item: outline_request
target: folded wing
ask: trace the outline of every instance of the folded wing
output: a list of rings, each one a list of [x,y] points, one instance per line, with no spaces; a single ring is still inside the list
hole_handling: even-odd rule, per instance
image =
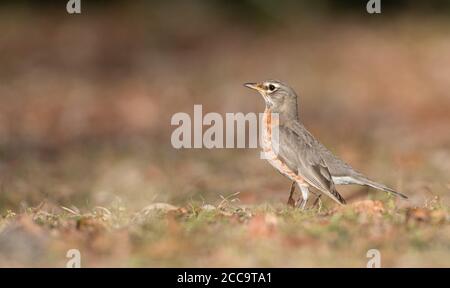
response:
[[[336,189],[330,172],[325,162],[319,154],[314,151],[313,141],[316,141],[305,128],[298,123],[291,123],[293,124],[279,126],[279,139],[280,143],[279,148],[279,156],[292,170],[297,172],[300,176],[304,178],[306,182],[331,198],[340,204],[345,204],[345,201]]]

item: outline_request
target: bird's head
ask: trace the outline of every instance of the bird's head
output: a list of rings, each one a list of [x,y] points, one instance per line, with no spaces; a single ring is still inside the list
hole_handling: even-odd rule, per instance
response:
[[[276,80],[268,80],[263,82],[257,83],[247,83],[243,85],[247,87],[253,89],[257,91],[261,94],[265,101],[266,107],[270,108],[274,112],[288,114],[294,114],[297,118],[297,95],[293,89],[286,84]]]

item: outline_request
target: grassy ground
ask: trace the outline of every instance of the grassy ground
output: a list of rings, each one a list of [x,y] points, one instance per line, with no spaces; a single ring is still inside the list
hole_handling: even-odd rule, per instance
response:
[[[375,152],[363,164],[356,161],[355,166],[369,167],[368,172],[389,185],[397,187],[411,198],[407,201],[390,197],[382,192],[356,187],[337,187],[350,204],[339,208],[334,202],[324,198],[321,206],[305,211],[286,207],[290,182],[271,168],[269,164],[258,158],[258,150],[191,150],[179,151],[152,146],[151,142],[129,139],[124,143],[85,143],[52,151],[28,149],[20,154],[10,150],[4,151],[8,158],[3,167],[0,224],[0,266],[47,266],[64,267],[67,261],[66,252],[70,249],[77,249],[81,251],[82,266],[89,267],[107,266],[134,267],[214,266],[337,267],[365,267],[368,260],[366,254],[369,249],[378,249],[381,253],[383,267],[428,266],[450,266],[450,223],[447,187],[445,183],[445,171],[438,169],[433,161],[426,161],[410,170],[401,165],[403,173],[394,173],[392,169],[375,169],[393,164]]]
[[[369,249],[379,249],[382,267],[448,266],[450,257],[449,235],[450,231],[449,208],[440,206],[439,201],[432,202],[425,208],[413,208],[397,209],[392,198],[385,201],[363,200],[342,208],[322,207],[305,211],[275,205],[246,206],[238,204],[237,195],[221,199],[219,204],[214,205],[191,202],[182,208],[163,203],[155,203],[137,212],[130,211],[118,203],[113,208],[98,207],[83,213],[74,208],[62,207],[49,214],[45,206],[30,208],[23,213],[5,212],[0,222],[0,249],[2,266],[49,266],[64,267],[66,262],[65,253],[70,249],[80,249],[83,267],[107,266],[136,267],[146,266],[155,267],[191,266],[200,267],[251,267],[255,266],[270,267],[365,267],[368,260],[366,254]]]

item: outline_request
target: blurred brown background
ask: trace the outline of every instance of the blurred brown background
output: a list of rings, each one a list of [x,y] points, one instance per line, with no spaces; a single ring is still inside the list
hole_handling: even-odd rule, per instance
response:
[[[193,113],[193,104],[203,104],[203,112],[263,112],[263,103],[258,95],[242,87],[242,83],[273,78],[287,82],[299,92],[301,117],[312,132],[328,147],[361,171],[411,196],[411,203],[420,205],[436,196],[448,202],[450,161],[450,6],[447,1],[383,1],[381,15],[366,14],[365,1],[285,1],[259,1],[82,1],[82,15],[68,15],[65,9],[66,1],[60,3],[27,1],[2,2],[0,9],[0,209],[17,211],[41,203],[87,208],[119,202],[135,210],[154,202],[167,202],[183,206],[187,201],[218,202],[219,196],[240,192],[241,203],[285,202],[290,183],[260,159],[257,149],[206,150],[174,150],[170,143],[171,132],[170,117],[177,112]],[[367,190],[342,188],[344,196],[366,197]],[[381,192],[374,192],[375,197],[384,197]]]

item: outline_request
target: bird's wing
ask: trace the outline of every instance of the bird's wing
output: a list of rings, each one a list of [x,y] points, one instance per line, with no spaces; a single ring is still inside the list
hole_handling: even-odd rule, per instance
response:
[[[384,185],[371,180],[361,173],[352,168],[351,166],[336,156],[322,144],[312,136],[312,134],[303,126],[300,123],[292,121],[287,126],[298,135],[303,135],[304,141],[314,149],[315,153],[321,157],[329,171],[335,184],[353,184],[369,186],[392,194],[407,199],[407,196]]]
[[[305,179],[306,182],[322,192],[340,204],[345,204],[345,201],[336,189],[330,172],[325,162],[318,152],[315,150],[314,141],[316,141],[306,129],[298,123],[287,125],[283,125],[279,126],[279,138],[280,142],[279,149],[279,157],[292,169]]]

